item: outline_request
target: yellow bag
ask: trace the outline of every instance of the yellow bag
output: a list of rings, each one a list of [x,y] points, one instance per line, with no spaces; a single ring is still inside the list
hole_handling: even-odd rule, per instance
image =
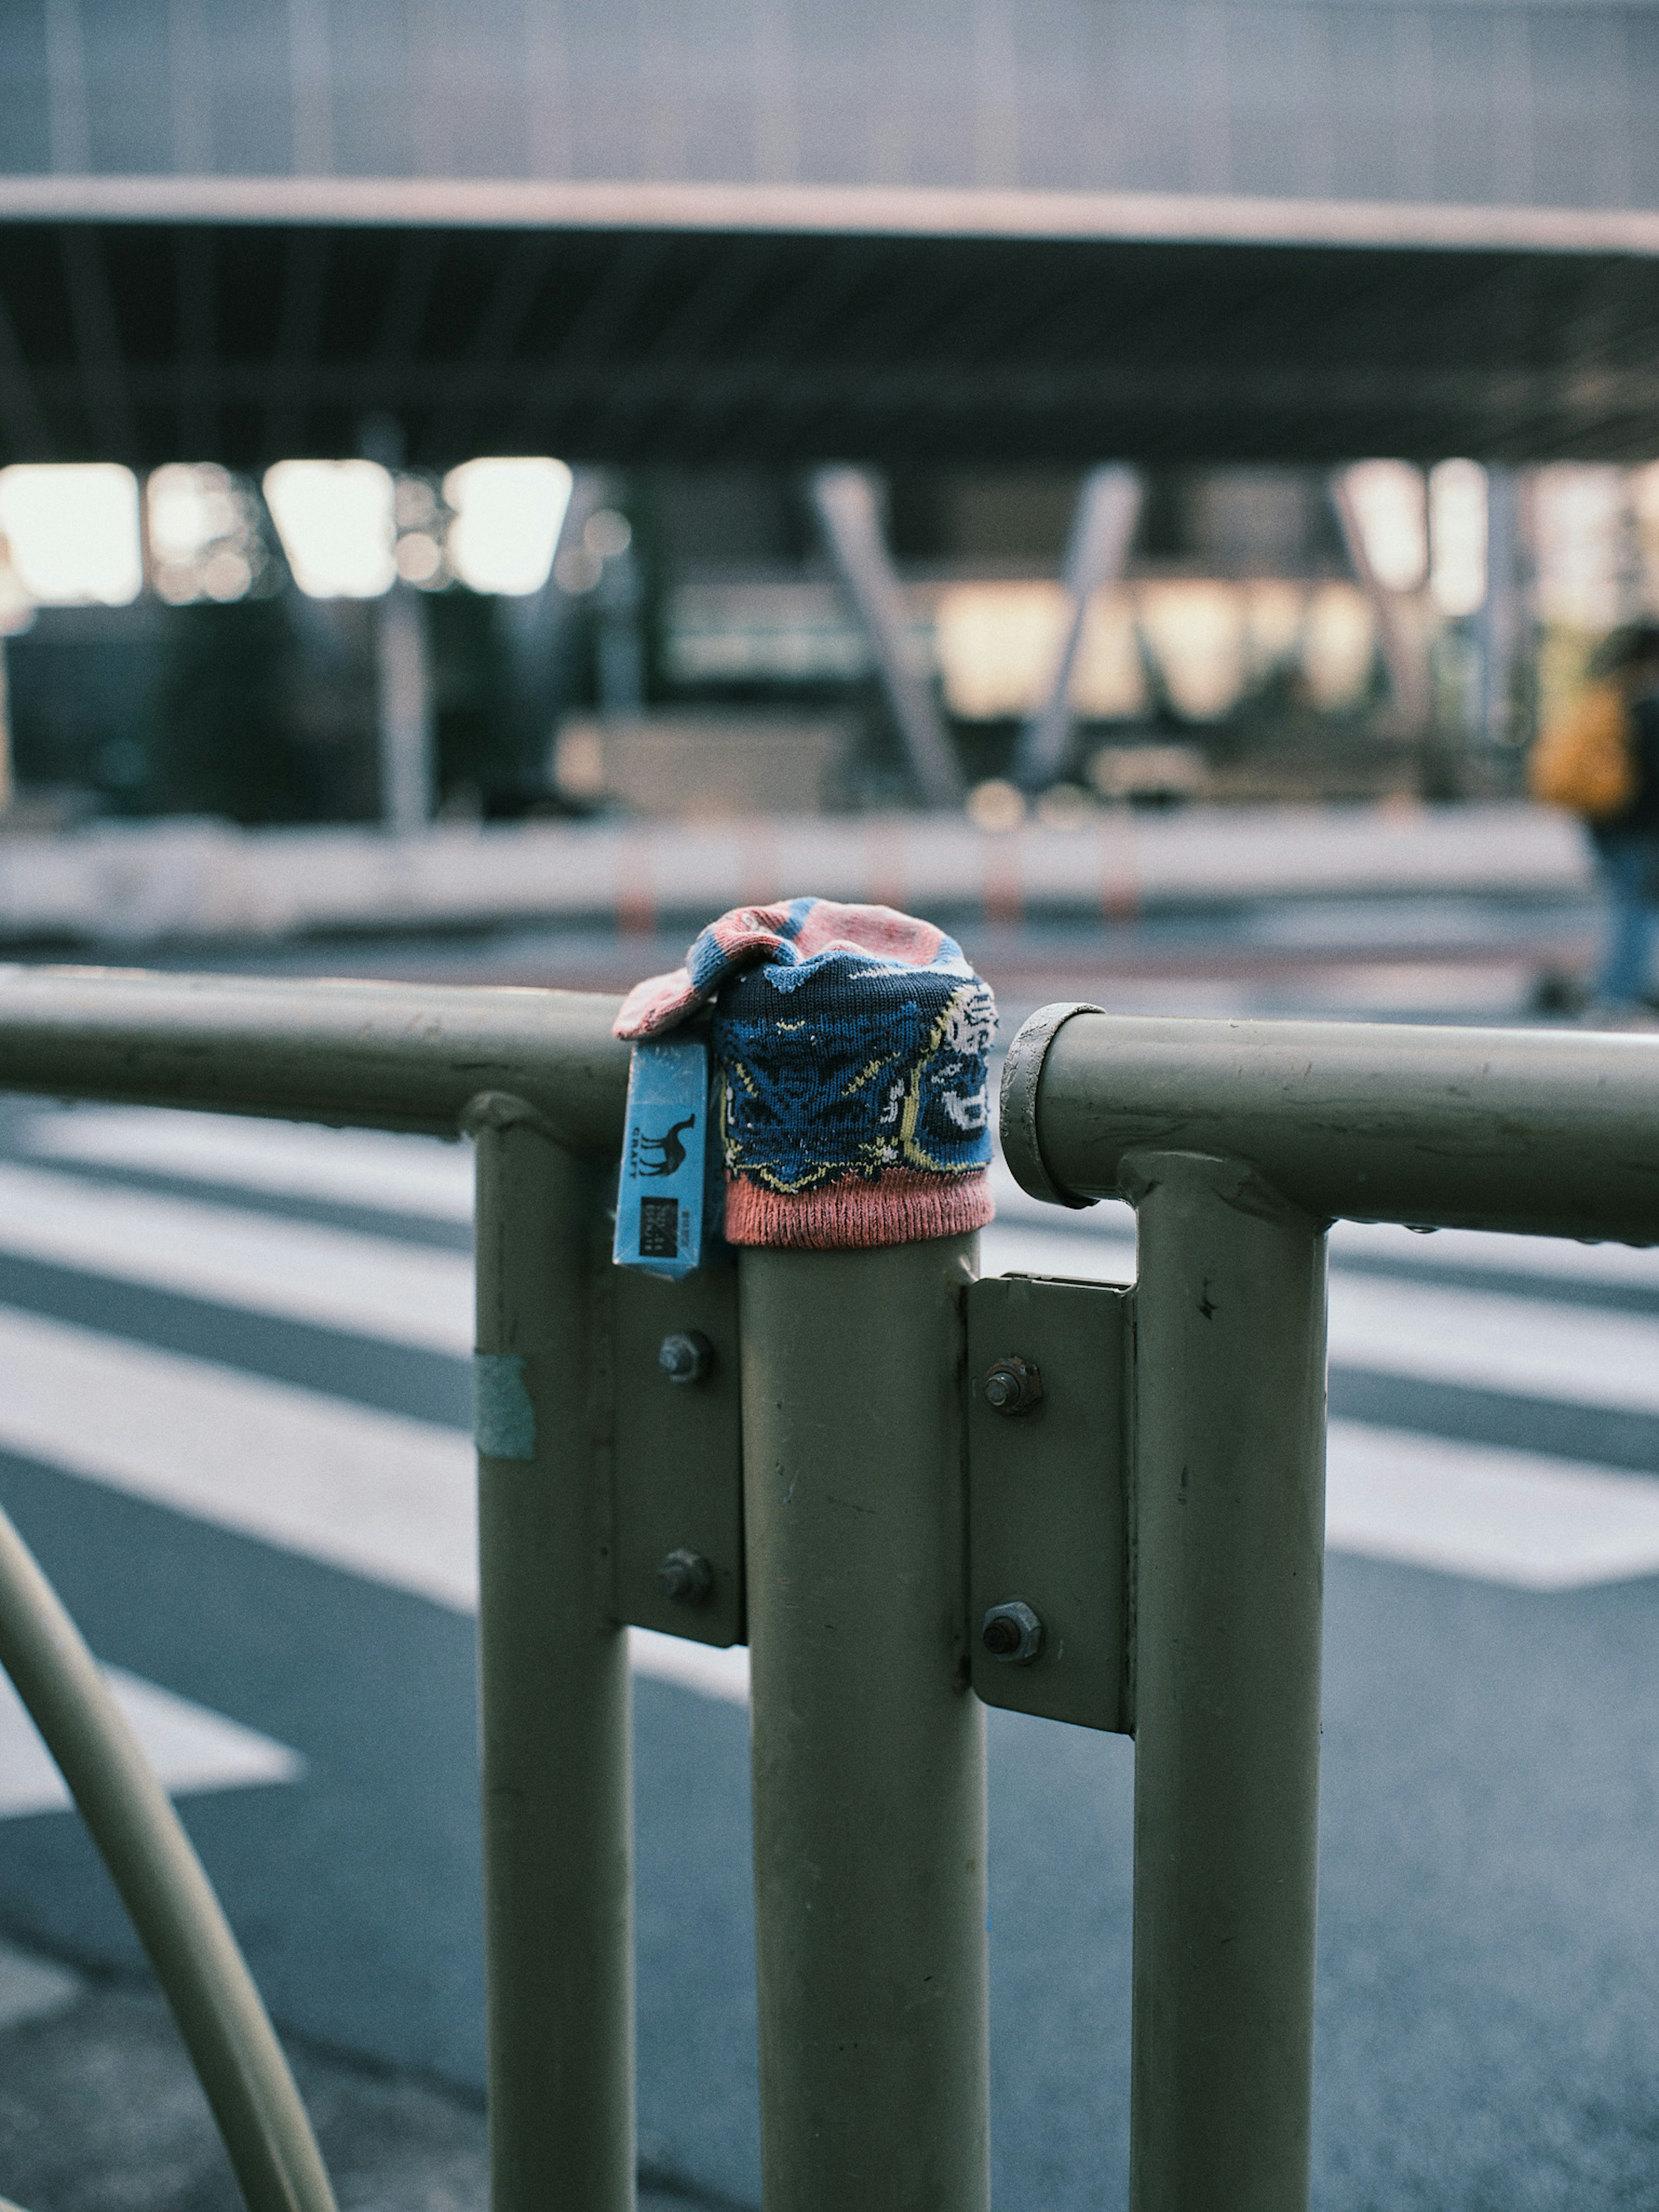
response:
[[[1592,685],[1574,705],[1541,732],[1528,762],[1528,787],[1533,797],[1595,821],[1617,817],[1636,795],[1637,773],[1631,740],[1629,709],[1618,685],[1605,682]]]

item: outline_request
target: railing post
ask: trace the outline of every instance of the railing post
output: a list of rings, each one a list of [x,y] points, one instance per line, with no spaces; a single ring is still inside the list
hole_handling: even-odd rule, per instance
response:
[[[1121,1186],[1139,1208],[1139,1258],[1136,1292],[1134,1673],[1136,1742],[1132,2212],[1298,2212],[1308,2203],[1316,1902],[1323,1517],[1325,1309],[1324,1224],[1286,1204],[1246,1165],[1192,1154],[1144,1152],[1124,1158]]]
[[[876,1250],[747,1249],[741,1258],[746,1535],[750,1636],[763,2196],[770,2212],[986,2212],[989,2192],[983,1715],[967,1687],[959,1382],[962,1294],[974,1271],[975,1238],[966,1236]]]
[[[591,2212],[631,2212],[635,2202],[630,1861],[629,1692],[625,1636],[611,1616],[608,1535],[608,1380],[602,1290],[605,1174],[556,1144],[532,1109],[510,1097],[477,1100],[466,1120],[476,1139],[480,1551],[480,1650],[492,2212],[545,2212],[555,2204]]]

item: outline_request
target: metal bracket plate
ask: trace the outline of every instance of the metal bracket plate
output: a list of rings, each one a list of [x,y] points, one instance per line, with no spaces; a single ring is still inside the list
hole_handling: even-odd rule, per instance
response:
[[[625,1267],[611,1271],[615,1585],[617,1616],[629,1623],[723,1648],[745,1640],[737,1267],[728,1262],[704,1267],[675,1285]],[[701,1337],[708,1347],[705,1370],[693,1380],[673,1382],[659,1362],[664,1340],[675,1334]],[[708,1562],[708,1585],[705,1595],[676,1598],[663,1587],[659,1571],[674,1553]]]
[[[1127,1675],[1128,1530],[1127,1412],[1130,1355],[1129,1292],[1110,1286],[1019,1275],[982,1279],[968,1291],[969,1639],[974,1689],[985,1703],[1104,1730],[1131,1732],[1131,1705]],[[999,1607],[1027,1607],[1042,1625],[1036,1656],[999,1660],[984,1644],[986,1615]],[[986,1392],[987,1376],[1004,1362],[1003,1395],[1033,1395],[1030,1370],[1036,1370],[1040,1395],[1023,1411],[997,1411]]]

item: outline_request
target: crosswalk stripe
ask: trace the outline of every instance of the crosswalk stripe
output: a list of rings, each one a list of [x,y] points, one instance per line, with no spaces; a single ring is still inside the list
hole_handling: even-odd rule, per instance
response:
[[[337,1399],[0,1305],[0,1446],[108,1486],[465,1613],[477,1609],[476,1468],[470,1441],[453,1429],[357,1407]],[[629,1633],[635,1670],[719,1698],[746,1698],[747,1659],[676,1638],[636,1629]]]
[[[47,2019],[70,2008],[82,1995],[84,1986],[82,1977],[56,1961],[38,1958],[0,1940],[0,2035],[28,2022]]]
[[[1659,1481],[1508,1449],[1466,1444],[1334,1419],[1329,1430],[1326,1541],[1334,1550],[1543,1591],[1559,1591],[1659,1572]]]
[[[1553,1279],[1646,1293],[1659,1291],[1659,1248],[1634,1248],[1610,1243],[1585,1244],[1568,1239],[1477,1231],[1444,1230],[1425,1234],[1398,1224],[1341,1220],[1333,1224],[1328,1243],[1334,1271],[1385,1261],[1422,1277],[1444,1276],[1449,1284],[1473,1273],[1513,1275],[1540,1282]],[[1030,1199],[1000,1166],[993,1174],[999,1215],[992,1234],[1047,1232],[1078,1252],[1073,1273],[1086,1273],[1080,1250],[1098,1241],[1113,1251],[1105,1280],[1133,1278],[1135,1219],[1128,1206],[1112,1200],[1069,1213]]]
[[[1648,1292],[1659,1289],[1659,1249],[1608,1243],[1585,1244],[1567,1239],[1462,1230],[1423,1233],[1392,1224],[1339,1221],[1329,1233],[1332,1266],[1340,1272],[1346,1261],[1389,1261],[1425,1274],[1442,1273],[1453,1279],[1460,1272],[1473,1271],[1587,1284]]]
[[[435,1139],[371,1131],[329,1129],[236,1116],[159,1109],[92,1108],[32,1115],[21,1133],[23,1148],[33,1155],[64,1163],[136,1168],[188,1181],[240,1186],[250,1191],[367,1206],[451,1223],[470,1222],[473,1206],[471,1150]],[[1659,1289],[1659,1250],[1472,1231],[1445,1231],[1425,1237],[1395,1224],[1342,1221],[1331,1231],[1332,1261],[1392,1260],[1426,1274],[1479,1271],[1649,1290]],[[1128,1208],[1109,1201],[1068,1216],[1028,1198],[999,1161],[994,1173],[999,1212],[996,1232],[1042,1231],[1133,1250],[1134,1224]],[[1115,1251],[1112,1267],[1123,1267],[1122,1254]],[[204,1204],[180,1194],[179,1205]]]
[[[477,1605],[471,1450],[458,1431],[25,1312],[0,1307],[0,1445],[462,1611]],[[471,1269],[462,1255],[271,1217],[249,1208],[107,1188],[57,1170],[0,1162],[0,1249],[453,1355],[471,1346]],[[1545,1589],[1659,1570],[1659,1486],[1601,1468],[1340,1422],[1332,1428],[1332,1547]],[[1659,1413],[1659,1335],[1650,1320],[1538,1298],[1346,1271],[1340,1258],[1402,1253],[1414,1261],[1435,1241],[1342,1224],[1332,1293],[1332,1358],[1343,1366],[1589,1406]],[[362,1198],[367,1177],[384,1200],[425,1191],[424,1212],[459,1218],[465,1158],[426,1141],[373,1136],[358,1165],[346,1158],[357,1134],[125,1111],[39,1117],[33,1127],[57,1157],[240,1176],[246,1188]],[[984,1234],[984,1266],[1127,1282],[1134,1272],[1132,1223],[1115,1207],[1091,1234],[1001,1220]],[[1528,1276],[1565,1252],[1566,1273],[1650,1283],[1659,1255],[1462,1234],[1446,1248],[1486,1268],[1516,1255]],[[745,1693],[746,1658],[635,1632],[635,1667],[719,1697]]]
[[[471,1453],[457,1432],[0,1307],[0,1445],[174,1510],[465,1612],[477,1604]],[[1659,1485],[1602,1469],[1339,1421],[1331,1425],[1330,1541],[1334,1547],[1528,1587],[1561,1589],[1659,1570]],[[635,1632],[635,1667],[711,1695],[740,1698],[747,1680],[744,1657]]]
[[[1659,1414],[1659,1322],[1554,1302],[1346,1275],[1333,1280],[1330,1302],[1330,1355],[1333,1364],[1373,1372],[1451,1383],[1510,1395]]]
[[[32,1116],[21,1139],[29,1153],[72,1162],[137,1169],[183,1179],[242,1186],[252,1191],[327,1200],[452,1222],[471,1222],[473,1200],[471,1147],[433,1139],[370,1131],[329,1129],[226,1115],[152,1109],[89,1109]]]
[[[470,1441],[458,1431],[3,1306],[0,1312],[0,1447],[465,1611],[477,1603],[474,1465]]]
[[[1334,1365],[1583,1406],[1659,1414],[1659,1324],[1650,1319],[1533,1297],[1339,1272],[1333,1274],[1330,1297],[1330,1358]],[[982,1261],[988,1270],[1016,1270],[1107,1281],[1127,1282],[1133,1275],[1133,1249],[1121,1240],[1085,1238],[1068,1233],[994,1225],[982,1237]]]
[[[164,1788],[173,1796],[296,1781],[305,1763],[292,1749],[212,1710],[115,1667],[104,1667],[105,1678]],[[0,1673],[0,1820],[66,1808],[71,1802],[68,1790],[17,1693]]]
[[[112,1188],[51,1170],[0,1161],[0,1251],[331,1328],[453,1354],[470,1352],[473,1334],[472,1269],[466,1255],[343,1230],[281,1219],[249,1209]]]
[[[1021,1272],[1088,1281],[1127,1284],[1134,1280],[1137,1252],[1133,1237],[1079,1234],[1068,1230],[1034,1227],[999,1219],[980,1233],[980,1267],[983,1275]]]

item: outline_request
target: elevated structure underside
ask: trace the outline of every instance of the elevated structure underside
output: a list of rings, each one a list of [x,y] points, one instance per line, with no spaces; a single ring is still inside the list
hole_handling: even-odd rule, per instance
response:
[[[1526,460],[1659,454],[1659,0],[642,0],[472,1],[465,8],[401,1],[13,0],[0,76],[0,450],[7,456],[267,459],[356,451],[367,414],[397,416],[416,461],[526,447],[612,462],[1000,461],[1325,459],[1375,451]]]
[[[1659,222],[1651,216],[1364,208],[1137,199],[1096,208],[1073,196],[832,192],[791,212],[790,194],[507,194],[394,183],[379,192],[195,196],[141,179],[130,192],[24,191],[0,181],[0,459],[216,459],[255,468],[282,454],[355,453],[368,416],[396,417],[411,462],[441,466],[474,452],[546,451],[612,464],[795,465],[832,456],[896,463],[1329,460],[1367,452],[1515,460],[1650,458],[1659,452]]]

